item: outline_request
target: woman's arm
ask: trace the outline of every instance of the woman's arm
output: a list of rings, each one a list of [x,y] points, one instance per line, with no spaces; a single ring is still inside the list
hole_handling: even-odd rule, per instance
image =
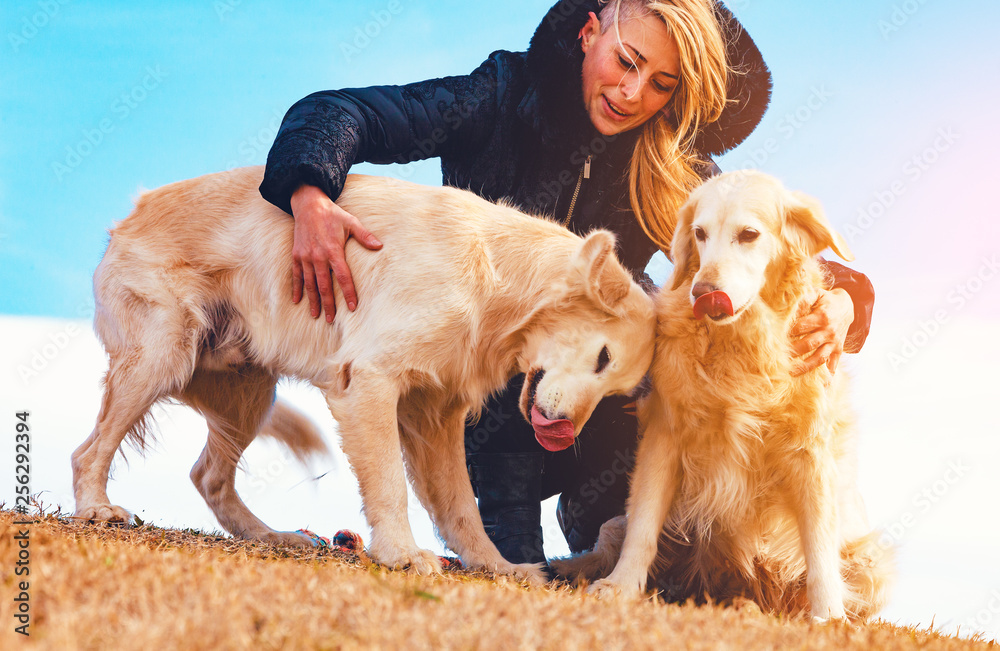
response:
[[[358,299],[343,250],[351,236],[368,248],[377,249],[382,245],[356,218],[333,203],[341,193],[349,168],[356,162],[403,163],[459,152],[474,152],[483,147],[495,126],[500,103],[507,92],[504,69],[519,62],[518,55],[500,51],[494,53],[470,75],[437,79],[403,86],[386,86],[318,92],[299,101],[287,112],[269,154],[260,192],[265,199],[294,216],[296,221],[293,249],[293,302],[299,302],[305,290],[313,318],[325,310],[330,323],[334,315],[333,273],[350,309],[355,309]]]
[[[384,86],[316,92],[294,104],[285,115],[269,154],[260,190],[264,199],[291,213],[290,196],[302,185],[318,186],[333,201],[339,196],[350,166],[360,162],[385,164],[411,162],[461,151],[473,152],[484,146],[495,126],[500,102],[507,91],[503,70],[519,59],[519,55],[498,50],[469,75],[439,78],[402,86]]]
[[[826,363],[831,372],[835,372],[843,352],[854,353],[859,352],[869,332],[874,304],[874,289],[867,276],[837,263],[821,259],[821,264],[832,280],[832,289],[819,293],[814,302],[800,313],[800,317],[794,324],[790,333],[793,339],[793,353],[796,357],[793,367],[793,375],[800,375]]]
[[[849,296],[852,302],[852,308],[853,320],[847,333],[844,347],[844,351],[848,353],[856,353],[860,351],[866,340],[870,329],[875,299],[874,288],[868,277],[861,273],[836,262],[820,259],[821,266],[832,279],[832,288],[844,290]]]

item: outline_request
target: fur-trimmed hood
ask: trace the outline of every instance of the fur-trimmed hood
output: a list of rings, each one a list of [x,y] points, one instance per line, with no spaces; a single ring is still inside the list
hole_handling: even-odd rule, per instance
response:
[[[531,87],[518,113],[533,125],[547,141],[558,139],[560,134],[595,132],[583,107],[582,86],[580,82],[583,54],[578,42],[579,31],[586,22],[589,12],[599,12],[603,4],[600,0],[560,0],[549,10],[532,37],[526,59],[526,70]],[[715,10],[723,30],[729,64],[740,74],[730,75],[727,94],[731,101],[717,121],[705,127],[697,138],[696,146],[700,153],[711,156],[720,155],[734,148],[749,136],[761,120],[770,102],[771,88],[771,74],[753,40],[728,8],[716,1]]]

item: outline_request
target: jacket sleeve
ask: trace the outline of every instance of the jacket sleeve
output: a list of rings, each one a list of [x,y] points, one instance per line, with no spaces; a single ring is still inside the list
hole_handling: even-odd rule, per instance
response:
[[[842,288],[851,296],[854,306],[854,320],[848,332],[845,344],[845,352],[856,353],[860,351],[867,338],[870,329],[875,299],[873,286],[869,279],[862,273],[852,270],[838,263],[820,258],[820,262],[823,269],[832,280],[832,288]]]
[[[497,120],[498,101],[503,95],[500,67],[504,65],[502,50],[494,53],[470,75],[440,78],[402,86],[384,86],[316,92],[294,104],[285,115],[268,156],[260,191],[263,198],[289,213],[291,195],[302,184],[316,185],[335,201],[340,195],[349,169],[355,162],[404,163],[444,155],[477,151],[486,144]]]

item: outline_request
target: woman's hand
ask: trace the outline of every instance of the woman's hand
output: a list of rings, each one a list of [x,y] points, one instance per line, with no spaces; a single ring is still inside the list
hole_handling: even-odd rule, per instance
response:
[[[843,289],[835,289],[828,291],[821,291],[814,302],[804,302],[800,307],[798,317],[790,331],[793,355],[792,376],[799,376],[826,363],[831,373],[835,372],[844,348],[846,337],[854,318],[853,302],[849,294]]]
[[[355,217],[335,204],[323,191],[314,186],[302,185],[292,194],[291,203],[295,224],[292,257],[292,270],[293,274],[292,297],[293,304],[301,301],[304,288],[308,298],[312,317],[316,318],[325,310],[327,323],[332,323],[336,311],[331,270],[343,294],[348,307],[353,312],[358,301],[351,273],[345,258],[345,248],[348,238],[353,237],[362,245],[371,250],[378,250],[383,245]]]

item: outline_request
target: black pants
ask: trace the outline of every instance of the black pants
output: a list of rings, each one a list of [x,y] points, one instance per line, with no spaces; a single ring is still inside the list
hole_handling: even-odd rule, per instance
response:
[[[541,483],[543,500],[560,493],[560,521],[572,551],[581,551],[590,547],[596,539],[598,529],[606,520],[623,513],[628,490],[628,478],[633,467],[638,435],[636,417],[623,409],[634,398],[610,397],[601,401],[579,435],[577,444],[560,452],[548,452],[536,441],[532,427],[521,414],[518,404],[524,376],[518,374],[502,392],[488,401],[478,422],[467,426],[465,434],[466,454],[486,454],[497,453],[538,454],[543,458]]]

